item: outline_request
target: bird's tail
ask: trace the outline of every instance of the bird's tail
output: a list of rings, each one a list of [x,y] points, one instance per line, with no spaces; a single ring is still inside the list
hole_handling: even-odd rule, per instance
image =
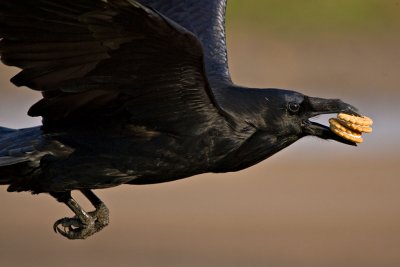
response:
[[[41,131],[40,127],[37,127],[22,129],[19,130],[0,127],[0,185],[5,185],[10,184],[12,177],[18,176],[18,173],[20,173],[27,167],[27,163],[30,159],[32,152],[36,152],[36,147],[42,138],[41,135]]]

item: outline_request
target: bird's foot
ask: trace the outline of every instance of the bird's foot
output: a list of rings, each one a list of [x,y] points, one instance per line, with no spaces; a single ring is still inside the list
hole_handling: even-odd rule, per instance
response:
[[[53,228],[55,232],[60,234],[69,239],[85,239],[90,236],[98,232],[102,229],[109,224],[109,211],[107,207],[102,203],[96,208],[96,210],[88,213],[80,219],[77,215],[71,218],[63,218],[58,220],[54,223]]]

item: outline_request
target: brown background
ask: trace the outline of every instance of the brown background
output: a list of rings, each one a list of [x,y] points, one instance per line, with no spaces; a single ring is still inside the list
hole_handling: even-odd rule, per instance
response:
[[[400,40],[396,34],[363,33],[359,34],[321,32],[304,37],[274,34],[262,29],[253,30],[237,25],[229,29],[229,50],[232,76],[237,83],[251,86],[295,89],[309,95],[324,97],[337,97],[353,104],[375,120],[374,132],[365,138],[365,143],[355,148],[311,138],[306,138],[256,166],[240,172],[219,175],[207,174],[171,183],[146,186],[124,186],[97,192],[111,209],[111,225],[98,234],[84,241],[69,241],[52,232],[52,223],[59,218],[72,215],[69,210],[46,195],[32,196],[27,193],[7,193],[5,187],[0,188],[0,266],[258,266],[296,267],[303,266],[338,266],[389,267],[400,266],[400,189],[399,132]],[[0,125],[17,128],[40,124],[40,120],[29,118],[25,115],[27,109],[40,96],[25,88],[15,88],[7,81],[17,70],[0,65]],[[319,120],[327,123],[327,116]]]

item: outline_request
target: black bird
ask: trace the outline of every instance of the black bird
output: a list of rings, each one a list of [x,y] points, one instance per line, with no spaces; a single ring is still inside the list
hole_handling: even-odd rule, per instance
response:
[[[333,134],[328,127],[309,121],[310,117],[322,114],[343,112],[358,115],[357,109],[339,100],[310,97],[294,91],[275,89],[260,89],[240,87],[232,83],[228,68],[224,25],[226,0],[23,0],[0,0],[0,51],[2,63],[23,69],[11,81],[17,86],[25,86],[43,93],[43,98],[31,107],[28,115],[43,117],[43,126],[17,130],[0,127],[0,184],[7,185],[10,192],[30,191],[35,194],[48,193],[59,201],[64,203],[75,213],[76,217],[59,219],[54,225],[54,229],[69,239],[82,239],[94,234],[108,224],[108,210],[101,200],[94,195],[91,190],[126,184],[146,184],[166,182],[208,172],[216,173],[237,171],[251,166],[267,158],[305,136],[315,136],[355,145]],[[93,212],[85,212],[71,196],[71,190],[80,190],[96,208]]]

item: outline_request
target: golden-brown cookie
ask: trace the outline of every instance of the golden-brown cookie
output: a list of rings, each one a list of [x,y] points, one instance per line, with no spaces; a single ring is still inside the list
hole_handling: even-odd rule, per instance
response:
[[[338,135],[339,136],[350,141],[352,141],[358,143],[362,143],[363,141],[363,139],[360,132],[353,131],[352,129],[347,128],[340,123],[338,119],[334,118],[330,118],[332,119],[329,119],[330,127],[331,131]]]
[[[365,116],[361,117],[353,115],[351,115],[343,113],[339,113],[337,116],[337,118],[351,123],[356,125],[365,126],[371,126],[373,123],[372,119],[369,119],[371,118]]]
[[[370,133],[372,132],[372,128],[369,126],[362,125],[351,123],[353,122],[343,120],[341,119],[336,119],[336,121],[345,127],[354,131],[361,133]]]

